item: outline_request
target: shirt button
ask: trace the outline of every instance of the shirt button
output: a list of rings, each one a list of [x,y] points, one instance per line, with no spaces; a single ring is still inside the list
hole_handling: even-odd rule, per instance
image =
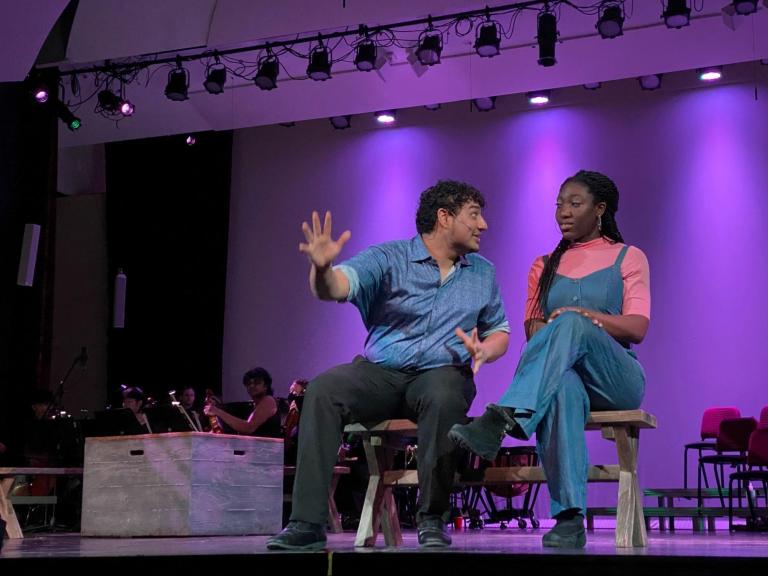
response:
[[[575,302],[578,301],[578,297],[576,296],[575,296],[571,299]]]

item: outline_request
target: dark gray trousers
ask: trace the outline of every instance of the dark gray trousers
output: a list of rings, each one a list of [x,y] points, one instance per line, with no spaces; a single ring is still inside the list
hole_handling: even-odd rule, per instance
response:
[[[446,436],[452,425],[466,421],[466,415],[476,392],[471,370],[467,367],[448,366],[417,372],[404,372],[383,367],[358,356],[352,363],[338,366],[323,373],[310,382],[303,402],[299,431],[297,467],[293,491],[291,519],[325,525],[328,513],[328,491],[344,425],[355,422],[374,422],[394,418],[410,418],[418,422],[418,456],[419,496],[417,520],[437,516],[448,521],[450,496],[456,464],[454,445]]]

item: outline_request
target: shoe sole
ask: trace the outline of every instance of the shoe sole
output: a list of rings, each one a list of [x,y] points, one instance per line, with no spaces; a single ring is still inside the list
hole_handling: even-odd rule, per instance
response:
[[[321,550],[325,548],[327,544],[327,540],[306,545],[295,545],[273,542],[268,542],[266,546],[268,550],[281,550],[304,551],[310,551]]]
[[[487,452],[483,453],[475,449],[462,434],[451,429],[448,433],[449,439],[459,446],[468,450],[476,454],[486,460],[493,461],[498,454],[498,450],[492,454]]]

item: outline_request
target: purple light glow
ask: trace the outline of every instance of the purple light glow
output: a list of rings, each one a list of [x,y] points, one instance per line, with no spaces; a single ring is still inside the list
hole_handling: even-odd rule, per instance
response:
[[[196,144],[196,139],[194,135],[188,135],[185,141],[188,146],[192,146]]]
[[[35,96],[35,100],[39,103],[44,103],[48,101],[49,95],[48,91],[44,89],[38,89],[35,93],[34,98]]]

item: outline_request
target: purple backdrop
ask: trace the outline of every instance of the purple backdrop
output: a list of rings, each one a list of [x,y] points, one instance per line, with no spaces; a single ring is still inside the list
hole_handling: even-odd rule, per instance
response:
[[[768,161],[768,111],[764,79],[754,84],[733,84],[667,93],[641,93],[635,89],[574,98],[572,105],[534,110],[504,111],[503,100],[492,114],[469,113],[466,105],[452,105],[434,114],[421,110],[402,111],[398,127],[377,128],[368,117],[356,117],[354,129],[335,133],[325,121],[303,123],[292,129],[273,127],[238,131],[234,151],[223,374],[226,399],[245,398],[239,376],[249,367],[262,364],[274,374],[277,393],[283,395],[293,377],[310,377],[327,368],[349,360],[362,349],[365,334],[355,307],[314,301],[307,286],[308,263],[297,251],[301,224],[313,209],[333,211],[336,235],[348,227],[353,235],[343,254],[349,256],[371,244],[412,235],[418,193],[441,177],[465,180],[480,188],[487,197],[486,217],[490,227],[481,252],[495,263],[512,330],[510,350],[504,358],[482,369],[477,377],[478,395],[471,412],[475,414],[501,394],[513,375],[523,341],[522,317],[528,267],[536,256],[551,250],[559,239],[554,220],[554,200],[561,180],[582,168],[601,170],[615,179],[622,194],[618,222],[624,238],[646,252],[651,266],[653,299],[651,330],[637,351],[649,377],[644,407],[659,417],[659,430],[644,433],[641,448],[641,481],[645,487],[682,486],[682,444],[697,439],[702,409],[712,405],[735,405],[752,416],[768,401],[762,366],[768,320],[764,295],[768,280],[764,243],[768,230]],[[613,447],[590,433],[592,461],[612,461]],[[590,505],[615,502],[614,486],[590,491]]]

